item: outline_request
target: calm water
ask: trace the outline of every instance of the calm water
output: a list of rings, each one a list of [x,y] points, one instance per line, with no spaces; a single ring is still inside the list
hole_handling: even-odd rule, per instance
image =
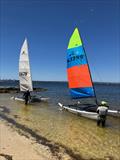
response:
[[[96,122],[91,120],[86,119],[75,115],[65,111],[60,111],[57,104],[59,102],[68,103],[72,103],[72,100],[70,99],[69,92],[67,87],[67,83],[63,82],[37,82],[33,85],[36,87],[48,88],[48,91],[42,92],[37,93],[51,99],[46,103],[40,103],[32,105],[28,105],[27,107],[22,103],[10,100],[11,94],[0,94],[0,105],[4,105],[10,109],[10,116],[14,118],[14,115],[19,115],[16,119],[19,123],[24,124],[34,130],[39,134],[53,141],[58,143],[63,144],[67,147],[71,148],[74,152],[80,154],[86,158],[91,157],[102,158],[106,156],[112,156],[116,159],[119,159],[120,155],[119,151],[120,149],[120,125],[119,127],[120,118],[108,117],[107,122],[106,128],[100,128],[96,126]],[[95,87],[98,100],[106,100],[109,102],[110,108],[120,109],[120,84],[96,84]],[[16,83],[10,82],[12,83],[0,83],[1,86],[16,86]]]

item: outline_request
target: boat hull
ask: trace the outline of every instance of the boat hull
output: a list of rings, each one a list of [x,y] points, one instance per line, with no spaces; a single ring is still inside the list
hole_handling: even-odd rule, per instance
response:
[[[71,108],[68,106],[63,105],[62,103],[58,103],[58,104],[61,108],[66,110],[70,112],[78,115],[84,117],[95,120],[97,120],[98,115],[96,114],[98,113],[92,112],[91,112],[80,110],[75,109]]]
[[[29,103],[43,102],[47,102],[49,98],[39,97],[31,97],[31,100],[30,98]],[[25,101],[24,98],[20,97],[12,97],[10,98],[16,101],[24,102]]]
[[[64,109],[70,112],[78,115],[84,117],[95,120],[97,120],[98,115],[96,112],[92,112],[90,111],[91,112],[83,110],[78,109],[80,110],[72,108],[66,105],[61,104],[63,103],[58,103],[58,105],[62,108],[60,109]],[[108,115],[113,116],[120,116],[120,111],[114,110],[108,110]]]

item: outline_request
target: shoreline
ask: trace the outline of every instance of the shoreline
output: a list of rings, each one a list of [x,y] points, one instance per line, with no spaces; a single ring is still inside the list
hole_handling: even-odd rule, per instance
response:
[[[5,106],[1,106],[0,115],[0,127],[1,129],[0,134],[0,138],[3,142],[1,143],[0,150],[0,160],[2,160],[1,157],[3,157],[6,155],[11,157],[12,155],[12,159],[5,159],[7,160],[19,160],[20,154],[20,151],[23,152],[25,151],[26,155],[20,155],[24,157],[21,159],[23,160],[27,160],[25,159],[33,160],[34,155],[35,156],[34,160],[79,160],[114,160],[114,158],[112,157],[104,157],[104,159],[98,158],[87,158],[87,159],[83,157],[79,154],[75,154],[71,149],[63,145],[49,140],[45,137],[42,136],[38,134],[30,128],[15,121],[15,119],[9,117],[7,114],[9,111]],[[25,146],[21,144],[23,143],[26,145]],[[13,147],[16,146],[17,148]],[[32,159],[29,158],[32,157]],[[10,139],[10,143],[9,141]]]
[[[68,81],[66,80],[33,80],[33,83],[39,83],[46,82],[44,83],[48,82],[47,83],[49,82],[51,83],[54,82],[52,83],[57,82],[59,83],[63,82],[64,83],[68,83]],[[108,81],[102,81],[104,82],[97,81],[93,81],[93,83],[98,84],[116,84],[120,85],[120,82],[114,81],[116,82]],[[15,83],[19,84],[19,80],[17,79],[0,79],[0,83],[8,82],[12,83],[17,82]]]
[[[9,125],[3,120],[1,121],[0,122],[0,129],[1,127],[0,134],[0,142],[1,140],[0,149],[0,160],[21,160],[19,159],[26,160],[26,159],[33,160],[40,160],[38,159],[45,160],[49,159],[51,160],[55,160],[55,159],[51,154],[47,147],[43,147],[42,145],[39,145],[36,143],[31,139],[26,138],[26,137],[21,135],[17,132],[16,132],[14,128],[13,128]]]
[[[69,149],[64,146],[61,145],[53,142],[35,133],[32,129],[28,128],[25,126],[16,122],[14,119],[10,118],[4,114],[3,113],[1,114],[0,112],[0,120],[1,118],[0,125],[1,130],[0,133],[0,137],[2,144],[1,142],[0,151],[0,158],[2,157],[1,155],[7,155],[11,157],[12,155],[12,159],[11,160],[19,160],[20,154],[19,156],[19,147],[20,147],[20,151],[22,146],[23,151],[25,150],[28,155],[28,156],[32,157],[35,156],[34,160],[55,160],[86,160],[80,156],[73,153],[72,150]],[[25,145],[29,146],[28,147],[28,151],[23,145],[21,146],[21,144],[19,141],[23,142],[24,140]],[[22,160],[26,160],[26,158],[30,160],[33,160],[28,157],[23,157]],[[12,142],[16,142],[15,146],[17,146],[18,148],[15,148],[13,147],[14,143]],[[12,143],[10,143],[8,142],[11,138]],[[30,149],[31,147],[32,152],[29,151]],[[30,153],[34,155],[29,155],[29,152]],[[37,145],[38,149],[35,149]],[[13,148],[15,149],[13,150],[12,150]],[[9,151],[10,149],[11,151],[11,152]],[[36,152],[33,151],[36,150]],[[41,150],[42,147],[42,152]],[[7,141],[8,143],[6,143]],[[15,159],[14,158],[15,156]],[[44,158],[45,156],[45,159]]]

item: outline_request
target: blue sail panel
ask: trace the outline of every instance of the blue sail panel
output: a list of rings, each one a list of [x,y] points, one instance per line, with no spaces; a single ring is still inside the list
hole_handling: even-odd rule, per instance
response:
[[[85,55],[84,50],[82,46],[78,46],[80,47],[70,48],[72,49],[67,49],[67,68],[70,68],[74,66],[78,66],[82,65],[87,64],[86,58]]]
[[[72,98],[77,99],[77,98],[81,98],[94,97],[95,96],[94,93],[93,87],[88,87],[86,88],[74,88],[70,89],[70,93],[72,97]]]

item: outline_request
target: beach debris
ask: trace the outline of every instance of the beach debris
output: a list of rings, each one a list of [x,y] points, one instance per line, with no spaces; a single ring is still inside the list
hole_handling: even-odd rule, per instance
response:
[[[10,113],[10,111],[6,106],[2,105],[0,107],[0,111],[4,113]]]
[[[30,128],[28,128],[28,127],[17,122],[13,119],[4,114],[1,114],[0,112],[0,118],[1,118],[7,122],[8,122],[9,126],[10,124],[12,128],[16,129],[16,130],[20,135],[24,136],[29,139],[29,138],[33,138],[34,139],[36,143],[41,144],[47,147],[50,151],[55,158],[56,156],[56,159],[61,160],[66,156],[66,157],[70,157],[67,159],[72,160],[84,160],[84,158],[80,156],[82,155],[76,154],[69,148],[68,148],[65,146],[61,144],[53,142],[49,140],[45,137],[42,136],[38,134],[33,130]],[[13,160],[11,159],[5,159],[8,160]]]
[[[5,159],[3,160],[12,160],[12,156],[10,155],[5,154],[1,153],[0,152],[0,157],[4,157]]]

